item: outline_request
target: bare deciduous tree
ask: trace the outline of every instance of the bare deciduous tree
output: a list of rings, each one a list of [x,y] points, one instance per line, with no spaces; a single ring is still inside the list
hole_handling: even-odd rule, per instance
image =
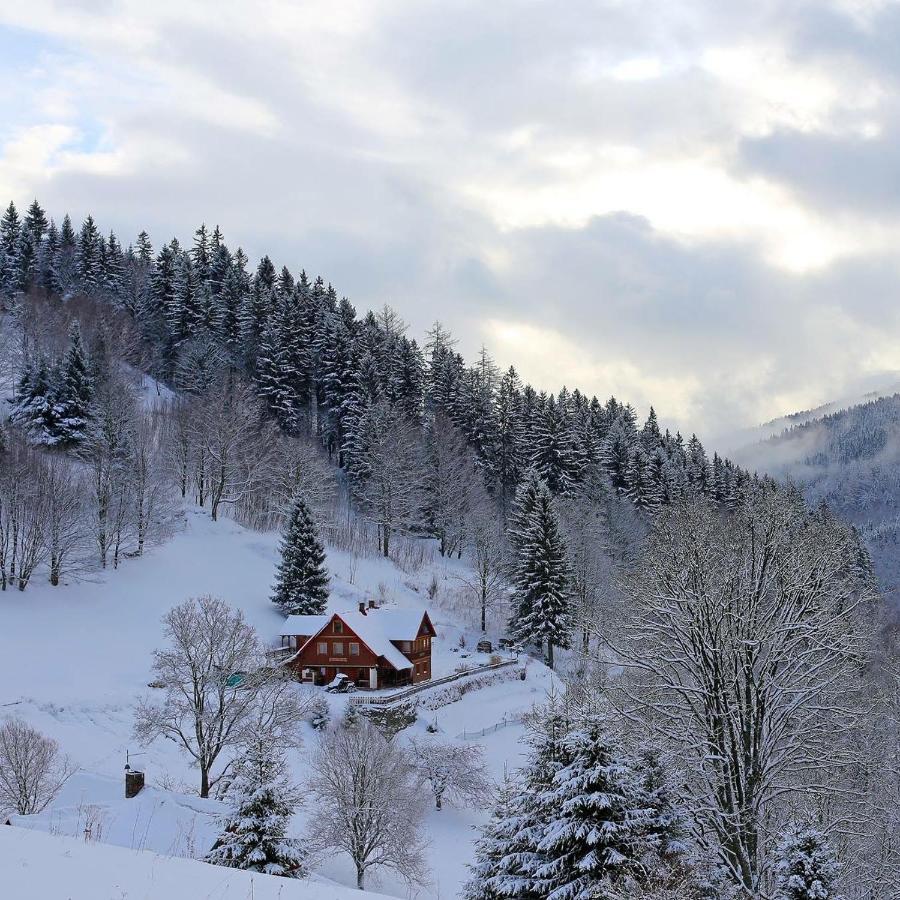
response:
[[[67,758],[61,755],[57,742],[18,719],[11,719],[0,725],[0,812],[14,812],[24,816],[41,812],[49,805],[75,770]]]
[[[145,744],[160,736],[174,741],[192,758],[200,771],[200,796],[205,797],[230,768],[230,759],[213,771],[224,752],[240,746],[249,731],[263,729],[291,744],[298,724],[304,718],[307,699],[281,670],[268,668],[254,628],[245,622],[243,614],[216,598],[208,596],[188,600],[170,610],[163,619],[170,646],[154,653],[153,673],[164,695],[160,703],[145,697],[138,702],[135,721],[135,736]]]
[[[87,543],[86,512],[84,498],[86,492],[85,485],[76,475],[71,464],[63,457],[51,457],[42,464],[43,494],[43,508],[41,518],[49,572],[49,582],[56,587],[62,575],[78,564]]]
[[[171,491],[161,459],[161,449],[163,445],[162,422],[156,412],[139,417],[133,432],[130,457],[131,479],[131,517],[134,534],[136,555],[141,556],[148,540],[163,530],[163,523],[171,516]]]
[[[507,590],[508,547],[504,531],[499,521],[484,510],[469,523],[469,545],[471,566],[459,571],[456,576],[463,582],[466,595],[479,612],[481,632],[486,632],[487,612],[499,606]]]
[[[379,400],[365,410],[356,428],[353,471],[356,481],[354,490],[363,507],[365,516],[378,527],[381,553],[389,557],[391,536],[394,531],[403,529],[411,523],[418,509],[422,483],[422,455],[417,426],[387,401]]]
[[[481,748],[477,745],[452,743],[424,737],[419,739],[410,739],[413,760],[420,779],[431,791],[435,801],[435,809],[440,810],[445,800],[449,802],[457,801],[465,805],[479,806],[484,804],[491,794],[492,786],[487,776]]]
[[[88,435],[81,453],[88,467],[90,477],[92,530],[101,566],[106,569],[112,551],[114,564],[117,564],[125,529],[128,522],[126,512],[130,507],[131,480],[129,463],[133,433],[137,417],[136,402],[133,390],[124,380],[110,379],[95,400],[95,416],[89,428]]]
[[[9,446],[0,463],[0,591],[12,585],[22,591],[26,588],[35,570],[45,559],[47,551],[44,524],[44,493],[39,472],[40,462],[37,452],[19,438],[9,438]]]
[[[349,854],[356,868],[358,887],[363,890],[367,871],[378,866],[390,869],[410,883],[424,883],[423,841],[419,833],[424,810],[414,768],[407,754],[397,745],[386,740],[374,725],[363,720],[350,727],[340,728],[323,736],[312,762],[312,776],[308,785],[318,804],[314,831],[310,835],[310,843],[317,851],[336,850]]]
[[[699,841],[717,855],[737,888],[749,896],[765,896],[771,885],[772,828],[777,828],[790,800],[840,795],[853,760],[848,740],[866,712],[859,678],[866,640],[862,623],[868,588],[858,575],[859,546],[848,529],[824,511],[809,514],[799,496],[763,487],[732,515],[720,514],[702,498],[663,515],[648,545],[642,571],[628,587],[622,640],[616,648],[632,674],[615,682],[655,735],[669,742],[692,775],[688,783]]]
[[[423,500],[425,518],[430,529],[438,538],[440,556],[461,554],[469,532],[469,522],[475,511],[487,507],[488,501],[481,472],[477,469],[473,455],[468,450],[464,436],[445,415],[439,413],[434,418],[427,432],[424,451]]]
[[[214,383],[195,407],[195,432],[196,455],[202,462],[202,467],[198,473],[199,483],[205,481],[212,519],[217,520],[220,505],[238,503],[251,489],[255,481],[255,473],[268,464],[276,438],[275,429],[264,421],[260,404],[250,387],[229,378],[224,378]],[[203,490],[201,486],[201,505],[203,505]]]

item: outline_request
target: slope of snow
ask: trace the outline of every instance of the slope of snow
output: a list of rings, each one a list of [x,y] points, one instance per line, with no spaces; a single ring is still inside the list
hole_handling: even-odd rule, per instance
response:
[[[131,738],[135,697],[150,690],[152,651],[163,643],[161,616],[188,597],[211,593],[242,609],[267,643],[280,644],[283,617],[269,600],[278,556],[279,535],[251,532],[228,520],[213,523],[204,511],[187,509],[183,530],[141,559],[126,560],[119,570],[57,588],[35,581],[26,592],[0,592],[3,651],[0,655],[0,715],[18,715],[57,740],[82,770],[45,814],[28,823],[30,828],[77,836],[83,832],[86,809],[102,820],[101,839],[128,848],[145,848],[169,855],[203,855],[216,828],[209,815],[217,804],[204,805],[195,795],[199,776],[171,741],[158,741],[144,749]],[[435,559],[409,575],[380,557],[352,559],[348,554],[328,549],[328,566],[332,577],[330,611],[348,611],[372,596],[388,609],[428,610],[437,632],[433,647],[433,677],[488,661],[488,655],[472,652],[480,634],[449,610],[464,562]],[[434,710],[420,708],[413,734],[435,721],[445,740],[517,717],[544,699],[551,675],[541,663],[530,661],[526,681],[514,679],[477,690]],[[431,884],[416,894],[421,900],[456,897],[466,876],[477,825],[485,819],[485,811],[449,809],[431,812],[426,823]],[[485,748],[487,765],[495,778],[520,764],[522,726],[516,724],[476,740]],[[148,786],[137,801],[120,799],[126,750],[132,753],[132,763],[146,772]],[[351,887],[356,881],[349,859],[337,854],[320,865],[319,873]],[[290,759],[294,779],[302,783],[308,772],[308,755],[317,740],[314,730],[305,728],[305,746]],[[408,896],[407,887],[387,874],[372,885],[394,896]],[[333,719],[342,715],[348,697],[327,695]],[[302,835],[310,809],[299,809],[293,831]],[[428,600],[427,587],[438,584],[437,598]]]
[[[18,900],[193,900],[368,900],[376,900],[384,895],[337,886],[324,880],[293,880],[223,868],[192,860],[168,857],[147,851],[131,850],[81,839],[52,835],[16,827],[0,827],[0,869],[2,873],[2,897]]]
[[[115,778],[78,771],[66,784],[49,809],[38,815],[9,817],[13,825],[63,836],[86,839],[132,849],[148,850],[168,856],[195,857],[202,855],[213,843],[218,835],[218,818],[225,810],[224,804],[212,799],[204,800],[195,795],[166,791],[149,784],[134,798],[126,799],[124,795],[124,777]]]

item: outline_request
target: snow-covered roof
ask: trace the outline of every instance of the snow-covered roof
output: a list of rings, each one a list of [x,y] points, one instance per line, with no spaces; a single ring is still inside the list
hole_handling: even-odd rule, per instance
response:
[[[376,654],[384,657],[395,670],[411,669],[411,662],[390,641],[395,640],[413,640],[418,631],[418,624],[415,628],[412,638],[402,636],[408,633],[408,629],[403,629],[401,633],[395,633],[395,623],[390,615],[384,616],[386,612],[391,613],[396,611],[370,610],[365,614],[358,612],[341,613],[340,617],[353,632]],[[422,616],[420,612],[418,622],[421,623]]]
[[[327,623],[331,619],[331,615],[289,615],[283,624],[281,632],[281,636],[311,636],[317,634]]]

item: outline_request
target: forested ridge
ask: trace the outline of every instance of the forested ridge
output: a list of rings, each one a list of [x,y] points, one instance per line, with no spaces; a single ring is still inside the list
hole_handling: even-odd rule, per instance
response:
[[[14,298],[91,298],[105,305],[89,341],[96,356],[104,356],[108,340],[122,347],[121,319],[128,321],[124,358],[187,395],[201,395],[223,372],[251,386],[269,416],[288,435],[312,434],[357,485],[371,476],[368,458],[380,434],[430,426],[436,416],[445,416],[472,455],[490,492],[505,512],[525,471],[534,468],[555,495],[571,493],[597,464],[607,474],[614,489],[642,509],[651,510],[676,501],[690,485],[721,502],[733,502],[749,475],[716,454],[709,460],[700,440],[660,431],[654,410],[641,426],[632,407],[611,398],[604,403],[576,389],[549,394],[521,382],[514,368],[501,373],[485,349],[471,365],[455,350],[453,338],[437,323],[422,346],[408,335],[400,318],[388,308],[358,316],[351,303],[322,278],[280,269],[265,255],[252,272],[242,249],[230,250],[218,228],[198,227],[188,247],[174,239],[155,250],[146,231],[125,248],[115,234],[104,235],[90,215],[76,230],[67,214],[58,226],[35,201],[21,218],[11,203],[0,222],[2,294],[10,309]],[[39,444],[73,446],[84,437],[87,382],[74,369],[80,336],[66,349],[26,344],[13,399],[12,421],[28,431]]]

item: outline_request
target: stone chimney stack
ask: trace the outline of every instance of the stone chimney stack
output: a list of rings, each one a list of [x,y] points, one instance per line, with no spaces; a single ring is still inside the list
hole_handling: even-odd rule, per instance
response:
[[[128,799],[134,798],[143,789],[145,781],[145,777],[143,772],[134,770],[128,765],[125,766],[125,798]]]
[[[364,601],[360,601],[358,605],[359,609],[359,611],[362,615],[366,615],[366,605]]]
[[[369,609],[373,609],[373,610],[377,608],[375,599],[370,598],[368,602]]]

